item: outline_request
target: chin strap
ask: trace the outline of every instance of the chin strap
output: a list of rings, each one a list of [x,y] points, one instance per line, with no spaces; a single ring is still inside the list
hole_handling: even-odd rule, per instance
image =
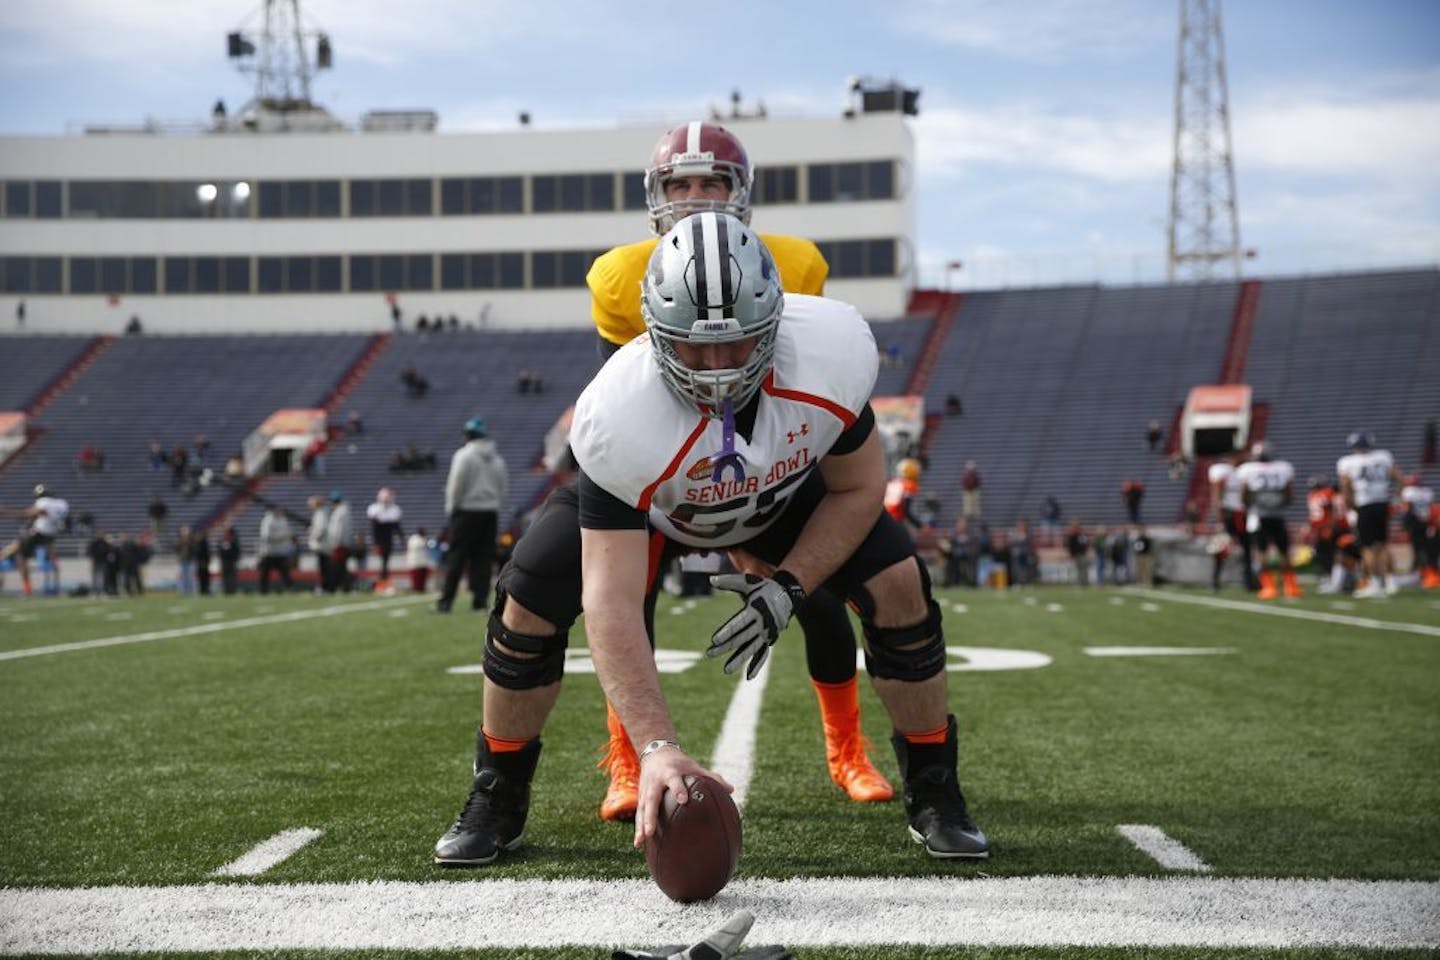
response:
[[[723,403],[722,424],[722,448],[714,457],[714,468],[712,474],[712,482],[718,483],[723,481],[726,470],[733,470],[733,480],[740,481],[745,479],[745,472],[742,458],[737,454],[735,446],[735,422],[733,406],[730,400],[726,399]]]

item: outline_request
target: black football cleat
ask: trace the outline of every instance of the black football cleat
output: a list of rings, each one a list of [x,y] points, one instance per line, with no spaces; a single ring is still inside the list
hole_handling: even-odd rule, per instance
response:
[[[897,732],[892,739],[903,780],[903,798],[909,822],[909,833],[916,842],[922,844],[930,856],[943,859],[988,859],[990,852],[988,839],[969,813],[957,775],[957,725],[954,717],[950,715],[945,743],[936,746],[912,745]]]
[[[541,744],[538,738],[529,742],[522,750],[513,753],[493,754],[480,735],[478,739],[474,778],[468,799],[453,825],[436,843],[433,858],[436,863],[446,866],[482,866],[494,862],[501,852],[516,850],[523,842],[530,795],[530,784],[535,771]]]

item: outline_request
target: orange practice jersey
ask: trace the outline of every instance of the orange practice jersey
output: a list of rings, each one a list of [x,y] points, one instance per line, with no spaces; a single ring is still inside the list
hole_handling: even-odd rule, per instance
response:
[[[884,508],[898,521],[903,522],[907,521],[906,508],[907,501],[918,495],[920,488],[917,481],[900,478],[893,478],[887,484],[884,501]]]
[[[651,253],[658,242],[658,237],[636,243],[615,247],[595,260],[586,277],[592,296],[592,317],[600,335],[612,344],[623,345],[647,330],[640,310],[641,284]],[[823,296],[825,282],[828,276],[828,265],[813,241],[793,236],[759,234],[778,267],[784,291],[790,293]]]

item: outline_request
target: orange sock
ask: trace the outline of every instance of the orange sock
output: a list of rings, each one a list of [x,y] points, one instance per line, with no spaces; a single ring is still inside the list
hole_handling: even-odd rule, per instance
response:
[[[502,753],[519,752],[529,743],[530,739],[510,739],[493,736],[482,729],[482,733],[491,752],[498,754]]]
[[[949,726],[948,721],[933,730],[902,734],[904,738],[910,744],[926,744],[939,745],[945,742]]]
[[[1268,571],[1261,571],[1259,574],[1259,580],[1261,587],[1261,592],[1268,592],[1274,590],[1274,583],[1273,574]]]
[[[854,725],[858,723],[859,708],[858,697],[858,678],[853,676],[847,680],[836,683],[827,683],[812,678],[812,684],[818,698],[823,722],[830,726]]]

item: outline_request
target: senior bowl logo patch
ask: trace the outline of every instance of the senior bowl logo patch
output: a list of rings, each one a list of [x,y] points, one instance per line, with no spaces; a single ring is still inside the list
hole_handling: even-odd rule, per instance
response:
[[[689,479],[693,481],[701,481],[709,479],[713,473],[713,464],[710,456],[707,455],[695,462],[689,469],[686,474]]]

